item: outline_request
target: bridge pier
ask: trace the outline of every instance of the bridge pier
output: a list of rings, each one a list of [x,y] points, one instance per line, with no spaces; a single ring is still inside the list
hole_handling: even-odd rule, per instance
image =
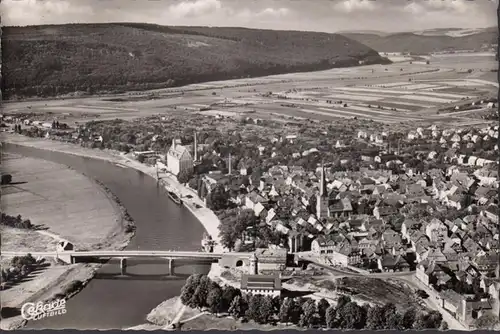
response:
[[[173,276],[175,275],[174,264],[174,259],[170,258],[168,258],[168,268],[169,276]]]
[[[126,275],[127,262],[127,258],[120,258],[120,274],[122,275]]]

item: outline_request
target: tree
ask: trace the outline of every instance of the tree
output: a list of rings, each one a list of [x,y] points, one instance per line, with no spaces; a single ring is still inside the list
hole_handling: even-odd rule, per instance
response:
[[[404,329],[403,326],[403,317],[400,313],[396,312],[389,314],[389,316],[385,319],[386,323],[385,328],[391,330],[399,330]]]
[[[448,330],[449,328],[448,323],[446,321],[442,321],[439,329],[443,331]]]
[[[234,287],[230,285],[226,285],[223,289],[222,296],[222,309],[224,310],[228,310],[235,298],[241,294],[240,290],[235,288]]]
[[[327,310],[330,306],[329,302],[325,299],[323,298],[319,300],[317,308],[318,310],[318,319],[320,324],[323,325],[325,324],[326,320],[326,312]]]
[[[291,321],[292,317],[292,313],[294,309],[295,305],[294,304],[294,300],[291,298],[285,298],[281,305],[279,312],[279,320],[284,323],[287,324]]]
[[[397,314],[395,305],[392,303],[386,303],[382,308],[384,323],[384,328],[387,329],[394,329],[390,326],[394,325],[390,322],[397,321],[397,317],[394,316]]]
[[[337,308],[337,312],[346,305],[351,302],[351,298],[349,296],[343,295],[338,299],[336,307]]]
[[[195,290],[190,303],[188,306],[201,309],[207,306],[206,302],[210,286],[211,281],[210,280],[207,276],[203,275],[201,278],[199,283]]]
[[[268,296],[264,296],[262,299],[262,303],[260,308],[259,311],[259,319],[261,323],[268,323],[271,317],[273,316],[274,312],[274,307],[272,297]]]
[[[199,178],[200,177],[196,176],[192,178],[188,181],[188,183],[189,187],[195,190],[197,190],[199,189],[198,184],[199,186]]]
[[[438,311],[432,310],[434,311],[429,312],[427,318],[427,328],[439,328],[441,324],[443,319],[442,314]]]
[[[415,316],[415,320],[413,324],[413,329],[418,330],[426,329],[427,323],[427,315],[423,312],[420,313]]]
[[[260,309],[262,305],[262,296],[260,295],[253,295],[249,297],[248,308],[246,312],[246,316],[250,319],[251,319],[257,322],[260,322],[260,318],[261,314],[260,313]]]
[[[181,289],[181,297],[180,295],[181,300],[184,305],[188,305],[190,304],[195,291],[197,286],[198,286],[201,278],[201,275],[192,275],[190,276],[189,276],[184,285]]]
[[[192,174],[185,170],[182,170],[177,176],[179,183],[184,184],[188,183],[190,180],[192,176]]]
[[[244,299],[241,295],[236,295],[231,304],[228,311],[233,317],[238,318],[244,316],[247,309],[247,307],[246,303]]]
[[[408,308],[404,313],[402,319],[402,325],[403,329],[412,329],[416,318],[416,312],[415,308]]]
[[[315,301],[311,299],[309,299],[303,304],[302,308],[302,312],[299,323],[300,326],[309,328],[315,325],[315,321],[317,316],[317,309]]]
[[[431,311],[428,313],[422,312],[419,314],[417,316],[413,326],[414,329],[426,329],[439,328],[441,324],[442,320],[442,314],[437,311]]]
[[[1,177],[1,184],[3,185],[10,184],[12,181],[12,175],[8,174],[2,174]]]
[[[218,185],[208,194],[207,199],[207,204],[208,208],[212,210],[217,211],[227,208],[228,204],[229,197],[223,186],[219,185]]]
[[[495,327],[499,320],[494,314],[490,314],[486,313],[487,314],[484,314],[475,321],[475,326],[479,329],[495,329]],[[445,323],[444,321],[441,323]]]
[[[213,285],[215,286],[212,286],[207,296],[207,300],[206,303],[210,309],[212,313],[218,314],[221,311],[223,302],[222,295],[223,291],[222,290],[218,285]]]
[[[367,313],[367,317],[366,322],[367,329],[376,330],[383,329],[385,324],[384,315],[384,313],[382,307],[378,306],[374,306],[369,309]]]
[[[354,302],[349,302],[338,310],[338,314],[340,321],[340,327],[347,329],[359,329],[363,328],[366,322],[366,318],[363,316],[363,312],[358,304]]]
[[[219,228],[219,235],[221,239],[221,243],[227,248],[231,250],[234,249],[236,241],[240,238],[242,238],[243,234],[247,229],[249,227],[255,227],[257,224],[257,220],[253,211],[251,210],[244,210],[234,209],[232,210],[227,210],[219,217],[220,221]]]
[[[276,296],[272,299],[273,303],[273,312],[276,314],[278,314],[280,310],[281,306],[281,304],[282,300],[280,296]]]
[[[336,318],[337,314],[336,307],[332,306],[329,306],[326,311],[325,318],[325,320],[327,328],[332,329],[336,327]]]

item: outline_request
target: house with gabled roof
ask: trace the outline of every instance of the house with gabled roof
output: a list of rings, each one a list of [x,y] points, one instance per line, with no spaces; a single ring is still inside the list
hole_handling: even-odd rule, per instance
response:
[[[445,241],[445,240],[448,236],[448,229],[445,224],[438,219],[434,218],[425,226],[425,232],[431,242],[437,242],[441,243]]]
[[[379,271],[380,270],[383,272],[406,272],[410,270],[410,266],[406,260],[400,255],[384,254],[379,258],[377,262]]]
[[[344,198],[339,200],[337,199],[330,201],[328,208],[330,217],[350,217],[353,212],[353,210],[352,205],[350,200],[346,198]]]

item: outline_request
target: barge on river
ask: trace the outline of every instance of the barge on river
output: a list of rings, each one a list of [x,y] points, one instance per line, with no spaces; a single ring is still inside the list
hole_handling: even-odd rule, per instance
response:
[[[170,191],[168,191],[168,195],[172,200],[173,201],[177,204],[180,205],[184,204],[183,203],[179,195],[174,192]]]

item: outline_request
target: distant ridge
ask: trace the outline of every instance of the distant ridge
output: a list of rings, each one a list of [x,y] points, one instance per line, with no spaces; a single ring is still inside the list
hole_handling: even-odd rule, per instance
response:
[[[294,72],[323,70],[336,67],[357,66],[361,61],[367,64],[389,62],[374,50],[343,35],[311,32],[262,30],[242,28],[202,27],[180,27],[133,23],[111,23],[107,24],[78,24],[14,27],[4,27],[2,36],[4,97],[9,98],[36,96],[51,96],[72,93],[76,91],[91,94],[98,92],[116,93],[131,90],[143,90],[170,87],[200,82],[262,76]]]
[[[343,35],[366,45],[380,52],[407,52],[420,54],[443,51],[460,50],[478,50],[483,49],[485,45],[498,44],[498,28],[489,27],[491,28],[473,29],[454,28],[438,29],[432,29],[415,32],[407,32],[387,34],[358,32],[341,33]]]

